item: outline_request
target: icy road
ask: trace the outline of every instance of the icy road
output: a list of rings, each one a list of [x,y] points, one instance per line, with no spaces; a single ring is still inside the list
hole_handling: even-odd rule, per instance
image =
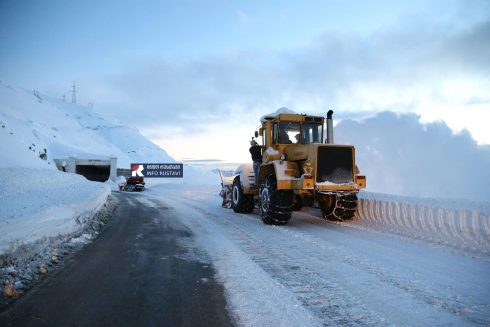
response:
[[[454,242],[446,242],[414,232],[403,233],[371,224],[348,223],[336,224],[321,219],[318,209],[307,209],[294,214],[290,224],[281,227],[263,225],[258,208],[250,215],[234,213],[231,209],[220,208],[221,199],[215,191],[166,189],[165,185],[158,185],[142,195],[139,201],[157,206],[163,204],[181,213],[180,220],[197,236],[192,247],[204,250],[217,270],[219,280],[223,283],[229,307],[235,319],[240,325],[254,326],[373,325],[435,326],[457,326],[490,324],[490,265],[488,252],[466,248]],[[488,215],[473,215],[468,219],[484,220],[483,235],[473,233],[472,237],[488,240]],[[448,230],[458,228],[457,217],[453,210],[440,209],[450,213]],[[464,221],[458,224],[469,224]]]
[[[143,193],[120,193],[121,205],[105,230],[58,273],[50,277],[0,316],[0,324],[13,325],[187,325],[292,326],[471,326],[490,325],[490,282],[489,217],[488,208],[480,207],[473,211],[478,204],[453,203],[458,209],[447,208],[447,203],[428,202],[425,207],[405,201],[401,203],[364,199],[357,220],[346,223],[332,223],[321,219],[318,209],[309,208],[293,214],[291,222],[285,226],[269,226],[262,224],[258,208],[250,215],[238,214],[222,207],[217,188],[167,185],[161,184],[149,188]]]

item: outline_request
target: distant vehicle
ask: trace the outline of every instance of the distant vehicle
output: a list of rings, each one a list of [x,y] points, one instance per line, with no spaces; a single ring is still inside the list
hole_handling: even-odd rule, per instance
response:
[[[126,181],[126,186],[124,190],[127,191],[144,191],[145,187],[144,177],[128,177]]]

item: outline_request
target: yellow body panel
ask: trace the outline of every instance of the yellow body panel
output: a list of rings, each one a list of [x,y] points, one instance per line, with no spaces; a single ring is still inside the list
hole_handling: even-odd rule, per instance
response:
[[[322,191],[322,190],[337,191],[355,191],[357,190],[357,186],[355,185],[316,185],[316,189]]]
[[[366,178],[365,175],[363,179],[358,179],[356,175],[356,183],[360,189],[362,188],[366,188]]]

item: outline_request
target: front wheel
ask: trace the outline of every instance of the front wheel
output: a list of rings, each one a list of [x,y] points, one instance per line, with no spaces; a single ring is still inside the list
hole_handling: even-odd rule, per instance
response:
[[[262,220],[265,224],[276,225],[284,225],[288,223],[291,218],[294,194],[292,190],[277,190],[277,181],[274,174],[268,174],[263,178],[260,190],[260,198],[261,206],[260,204]]]
[[[353,218],[356,212],[357,208],[357,201],[358,199],[356,194],[352,193],[350,194],[339,194],[330,196],[326,198],[321,202],[319,204],[323,217],[327,220],[334,221],[344,221],[349,220]]]
[[[231,206],[236,213],[245,213],[247,214],[253,212],[254,204],[253,195],[244,194],[242,186],[240,180],[240,176],[236,176],[233,182],[232,189],[232,197]]]

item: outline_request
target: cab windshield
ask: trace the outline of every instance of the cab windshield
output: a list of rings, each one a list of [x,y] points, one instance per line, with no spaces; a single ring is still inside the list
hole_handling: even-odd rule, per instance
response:
[[[299,144],[300,140],[301,123],[297,122],[280,122],[279,124],[278,143],[283,144]]]
[[[277,128],[277,123],[274,124],[273,129],[273,144],[301,144],[319,143],[322,143],[322,138],[323,128],[322,124],[314,123],[303,123],[301,132],[301,123],[297,122],[279,122],[279,128]]]
[[[322,141],[322,134],[323,128],[322,124],[310,123],[303,123],[303,127],[301,143],[303,144],[316,143],[321,143]]]

